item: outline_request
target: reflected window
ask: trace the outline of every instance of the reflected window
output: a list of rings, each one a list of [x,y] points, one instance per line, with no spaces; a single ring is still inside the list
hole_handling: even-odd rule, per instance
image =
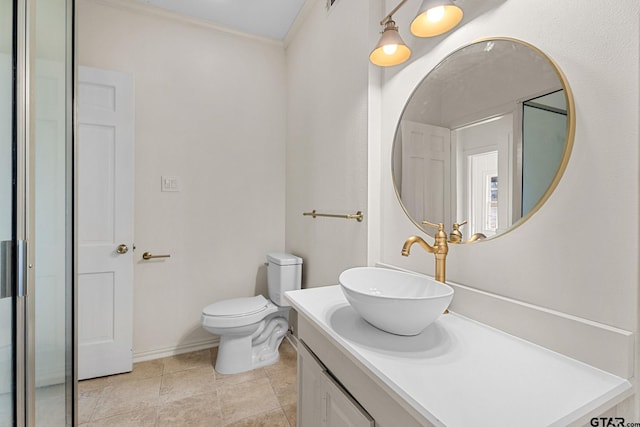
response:
[[[497,228],[498,218],[498,175],[488,177],[488,181],[487,186],[488,190],[486,208],[486,218],[485,229],[488,229],[494,231],[494,233]]]

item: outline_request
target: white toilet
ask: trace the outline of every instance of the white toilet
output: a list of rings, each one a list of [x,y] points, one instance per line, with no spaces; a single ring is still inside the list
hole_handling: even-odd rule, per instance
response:
[[[302,259],[294,255],[281,253],[267,254],[268,265],[267,270],[268,291],[270,300],[265,299],[262,295],[229,299],[214,303],[204,308],[202,314],[202,324],[205,330],[220,337],[215,370],[223,374],[239,373],[276,363],[279,358],[278,348],[288,329],[288,316],[290,305],[285,299],[284,292],[301,288]]]

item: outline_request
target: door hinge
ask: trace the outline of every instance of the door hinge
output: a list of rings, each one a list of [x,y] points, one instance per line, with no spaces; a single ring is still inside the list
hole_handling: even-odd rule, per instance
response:
[[[28,261],[27,240],[17,240],[16,245],[16,297],[23,297],[27,295],[27,277]]]
[[[12,291],[14,281],[13,278],[13,241],[9,240],[0,242],[0,298],[4,298],[11,297],[13,293]]]

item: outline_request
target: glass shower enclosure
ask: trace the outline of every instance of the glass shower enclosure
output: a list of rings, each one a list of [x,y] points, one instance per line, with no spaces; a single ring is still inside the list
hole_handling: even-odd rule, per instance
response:
[[[0,0],[0,426],[71,426],[74,422],[74,332],[73,323],[74,303],[73,280],[73,136],[72,127],[73,71],[73,0]]]

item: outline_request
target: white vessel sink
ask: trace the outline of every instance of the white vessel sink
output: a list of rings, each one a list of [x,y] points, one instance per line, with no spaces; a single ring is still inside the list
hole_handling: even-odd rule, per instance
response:
[[[356,312],[372,325],[384,331],[399,335],[417,335],[439,317],[446,309],[452,300],[454,291],[451,287],[430,277],[390,269],[371,267],[358,267],[346,270],[340,274],[338,281],[346,298]]]

